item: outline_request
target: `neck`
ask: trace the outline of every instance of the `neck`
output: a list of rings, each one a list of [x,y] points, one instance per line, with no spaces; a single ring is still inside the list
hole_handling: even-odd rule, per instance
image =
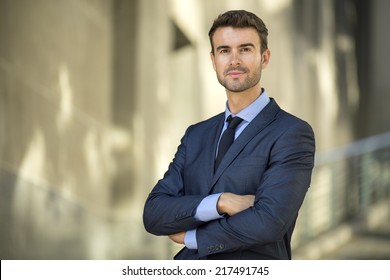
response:
[[[226,92],[227,96],[229,109],[231,113],[235,115],[248,106],[258,98],[261,94],[262,90],[260,86],[260,85],[242,92],[232,92],[227,90]]]

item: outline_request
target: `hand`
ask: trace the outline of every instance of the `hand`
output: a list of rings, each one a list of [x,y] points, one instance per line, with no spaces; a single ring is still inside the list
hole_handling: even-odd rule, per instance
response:
[[[184,244],[184,240],[186,232],[178,232],[180,233],[173,234],[168,236],[172,241],[178,244]]]
[[[255,196],[253,195],[239,195],[231,193],[223,193],[220,197],[217,203],[217,209],[220,214],[225,213],[229,215],[230,216],[232,216],[236,214],[253,206],[254,204]]]

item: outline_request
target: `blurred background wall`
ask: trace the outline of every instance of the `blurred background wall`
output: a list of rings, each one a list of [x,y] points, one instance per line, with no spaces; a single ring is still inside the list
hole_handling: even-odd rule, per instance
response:
[[[0,0],[0,259],[170,259],[178,249],[164,237],[154,237],[144,231],[142,220],[143,204],[148,193],[165,171],[185,130],[190,124],[212,116],[224,110],[226,97],[223,89],[218,83],[209,58],[210,46],[207,34],[214,18],[228,9],[248,9],[263,18],[269,30],[269,46],[272,52],[271,63],[263,75],[262,84],[284,109],[308,121],[314,128],[317,140],[317,168],[313,176],[313,185],[304,204],[293,244],[296,250],[348,221],[363,217],[366,223],[369,211],[379,204],[387,206],[390,193],[389,157],[390,81],[388,73],[390,41],[388,34],[390,2],[383,0],[314,0],[251,0],[241,1],[213,0]],[[379,216],[388,221],[388,208],[381,206]]]

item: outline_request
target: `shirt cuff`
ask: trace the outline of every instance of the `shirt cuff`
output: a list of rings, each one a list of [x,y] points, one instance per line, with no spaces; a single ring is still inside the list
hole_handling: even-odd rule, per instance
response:
[[[188,230],[185,235],[184,242],[185,246],[189,249],[198,249],[196,237],[196,229],[192,229],[194,230]]]
[[[213,194],[206,197],[201,201],[196,210],[195,216],[195,219],[200,221],[207,222],[209,221],[219,219],[224,217],[220,215],[217,210],[217,204],[218,200],[222,193],[216,193],[218,194]]]

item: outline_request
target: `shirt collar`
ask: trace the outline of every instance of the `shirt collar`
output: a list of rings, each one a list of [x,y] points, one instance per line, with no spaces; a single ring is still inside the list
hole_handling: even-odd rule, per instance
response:
[[[225,117],[225,121],[229,115],[241,117],[245,122],[251,122],[266,106],[270,101],[270,99],[267,94],[264,88],[260,96],[254,101],[249,105],[242,110],[237,114],[235,115],[231,113],[228,107],[228,103],[226,101]]]

